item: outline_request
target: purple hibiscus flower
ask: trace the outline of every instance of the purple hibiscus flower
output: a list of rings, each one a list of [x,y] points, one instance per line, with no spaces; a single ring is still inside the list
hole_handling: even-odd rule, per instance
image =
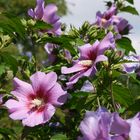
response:
[[[92,45],[88,44],[82,45],[84,46],[79,47],[80,56],[79,58],[73,66],[69,68],[65,67],[62,67],[61,71],[63,74],[76,73],[75,75],[70,78],[68,83],[66,84],[69,86],[77,82],[79,79],[80,78],[84,76],[88,77],[94,75],[96,72],[97,71],[96,66],[97,63],[103,61],[107,61],[107,57],[104,54],[105,50],[110,49],[108,48],[112,48],[114,49],[115,47],[113,35],[110,31],[110,33],[108,33],[104,39],[100,42],[98,40]]]
[[[50,43],[47,43],[44,47],[46,52],[48,56],[48,61],[51,65],[52,64],[56,61],[57,57],[57,52],[56,54],[55,49],[58,49],[60,47],[58,45]],[[64,49],[63,53],[64,51],[64,57],[67,61],[71,61],[72,57],[70,52],[68,50]]]
[[[2,94],[0,94],[0,105],[4,104],[3,103],[3,99],[4,95]]]
[[[86,80],[81,88],[81,90],[79,91],[88,92],[95,93],[96,89],[90,81]]]
[[[109,9],[102,14],[99,10],[96,15],[96,21],[97,19],[96,23],[98,26],[106,28],[109,26],[110,26],[110,25],[112,22],[112,16],[117,14],[117,9],[115,5],[112,5]]]
[[[56,5],[52,4],[48,4],[47,6],[44,6],[44,0],[37,0],[37,5],[33,11],[33,9],[29,9],[28,11],[28,15],[35,19],[40,20],[41,20],[52,25],[53,27],[52,29],[48,30],[46,30],[46,32],[57,35],[60,35],[61,33],[61,23],[59,21],[60,18],[59,17],[56,13],[57,12],[57,8]]]
[[[44,47],[46,52],[48,56],[48,61],[51,65],[54,61],[55,63],[55,61],[57,57],[55,53],[54,54],[54,49],[60,47],[58,45],[50,43],[47,43]]]
[[[138,69],[140,68],[140,56],[132,55],[128,56],[126,56],[125,55],[124,60],[133,61],[132,63],[126,63],[122,65],[123,67],[123,71],[124,71],[128,73],[133,73]]]
[[[110,26],[114,26],[113,27],[117,34],[116,37],[116,39],[120,39],[122,35],[127,35],[129,32],[133,27],[129,24],[127,20],[123,18],[116,15],[117,13],[117,7],[114,5],[112,5],[109,9],[102,14],[99,10],[99,12],[97,12],[96,17],[96,23],[94,23],[100,27],[107,28]]]
[[[132,140],[139,140],[140,138],[140,134],[139,136],[140,130],[140,113],[137,114],[134,118],[126,120],[122,119],[118,114],[119,113],[111,113],[107,112],[107,110],[101,108],[96,111],[97,112],[90,111],[86,112],[86,114],[84,120],[81,122],[79,127],[83,137],[78,136],[78,140],[126,140],[129,138]]]
[[[119,34],[116,36],[121,36],[116,39],[122,38],[120,37],[123,35],[127,35],[131,29],[133,29],[132,25],[130,25],[126,19],[120,17],[114,16],[112,18],[112,23],[114,26],[114,30],[117,31],[115,32]]]
[[[14,78],[14,90],[10,93],[13,95],[18,99],[9,99],[5,104],[5,105],[9,110],[10,114],[10,118],[14,119],[15,120],[22,120],[23,125],[29,126],[31,127],[48,122],[54,114],[55,112],[55,107],[62,105],[63,105],[66,100],[67,96],[67,93],[61,88],[60,84],[57,83],[57,77],[56,73],[52,72],[46,74],[42,72],[37,72],[31,76],[30,79],[32,84],[29,84],[25,82],[18,79],[19,78]]]

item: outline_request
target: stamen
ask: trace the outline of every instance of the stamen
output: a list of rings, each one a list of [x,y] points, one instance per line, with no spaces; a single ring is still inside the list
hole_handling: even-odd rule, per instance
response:
[[[106,19],[102,18],[101,21],[101,22],[103,25],[108,21]]]
[[[33,102],[32,103],[33,105],[38,107],[42,105],[43,103],[44,102],[40,99],[35,99],[31,101]]]
[[[82,60],[77,63],[80,64],[83,66],[91,66],[93,62],[92,60]]]

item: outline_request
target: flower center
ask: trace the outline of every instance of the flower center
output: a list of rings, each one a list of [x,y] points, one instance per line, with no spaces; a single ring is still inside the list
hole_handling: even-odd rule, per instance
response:
[[[77,63],[80,64],[83,66],[87,66],[87,67],[91,66],[93,62],[91,61],[93,60],[82,60]]]
[[[118,23],[120,22],[120,18],[119,20],[118,16],[113,16],[113,22]]]
[[[32,100],[32,103],[34,107],[39,107],[43,105],[43,100],[39,99],[36,99]]]
[[[106,24],[107,20],[103,18],[101,20],[102,25]]]

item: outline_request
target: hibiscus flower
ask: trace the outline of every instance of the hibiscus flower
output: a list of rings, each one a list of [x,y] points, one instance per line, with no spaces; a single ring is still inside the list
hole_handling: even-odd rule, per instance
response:
[[[85,76],[87,77],[92,76],[96,73],[97,69],[96,68],[96,64],[102,61],[106,61],[108,60],[106,56],[104,54],[105,50],[110,49],[108,48],[112,48],[114,49],[115,47],[113,35],[110,31],[110,33],[108,33],[104,39],[100,42],[97,40],[93,45],[89,44],[86,44],[80,47],[79,48],[80,56],[78,60],[76,60],[76,62],[73,66],[69,68],[65,67],[62,67],[61,71],[63,74],[76,73],[76,74],[72,76],[67,84],[68,86],[73,84],[77,82],[81,77]]]
[[[31,84],[25,82],[18,79],[19,78],[14,78],[14,90],[10,93],[16,97],[16,99],[9,99],[5,104],[5,105],[9,110],[10,114],[10,118],[14,119],[15,120],[22,120],[23,125],[29,126],[31,127],[48,122],[54,114],[55,112],[55,107],[57,107],[63,105],[66,100],[67,96],[67,94],[61,87],[59,83],[57,83],[57,77],[56,73],[52,72],[46,74],[43,72],[37,72],[30,77],[31,83]]]

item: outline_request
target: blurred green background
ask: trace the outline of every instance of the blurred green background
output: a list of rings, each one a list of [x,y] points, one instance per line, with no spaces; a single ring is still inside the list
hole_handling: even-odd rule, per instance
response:
[[[0,0],[0,12],[1,12],[5,11],[10,12],[16,15],[25,16],[23,15],[27,14],[27,10],[31,7],[34,7],[36,3],[36,1],[34,0]],[[65,15],[66,15],[67,11],[67,7],[66,2],[65,0],[45,0],[46,4],[51,3],[55,3],[58,7],[59,11],[58,12],[60,16]]]

